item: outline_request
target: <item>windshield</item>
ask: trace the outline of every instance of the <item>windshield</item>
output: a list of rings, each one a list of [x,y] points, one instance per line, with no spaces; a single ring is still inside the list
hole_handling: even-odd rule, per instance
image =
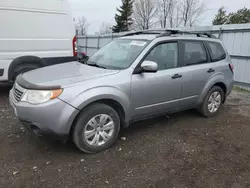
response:
[[[123,69],[127,68],[132,64],[142,51],[147,45],[149,41],[141,40],[120,39],[116,39],[105,46],[98,51],[92,56],[88,60],[87,64],[92,65],[96,65],[94,66],[110,69]]]

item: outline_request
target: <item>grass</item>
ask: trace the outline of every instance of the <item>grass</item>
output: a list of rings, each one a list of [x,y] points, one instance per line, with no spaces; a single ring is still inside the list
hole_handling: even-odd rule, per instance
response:
[[[233,90],[237,92],[246,93],[250,93],[250,90],[247,89],[239,86],[233,86]]]

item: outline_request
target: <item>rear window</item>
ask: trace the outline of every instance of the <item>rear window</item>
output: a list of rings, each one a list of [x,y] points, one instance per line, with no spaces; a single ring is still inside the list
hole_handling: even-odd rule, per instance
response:
[[[221,44],[216,42],[207,42],[208,46],[209,52],[211,56],[212,61],[218,61],[222,60],[226,58],[226,53]]]

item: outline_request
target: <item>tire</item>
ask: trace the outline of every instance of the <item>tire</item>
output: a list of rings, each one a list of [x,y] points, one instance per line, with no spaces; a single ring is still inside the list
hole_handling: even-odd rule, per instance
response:
[[[37,64],[24,63],[16,67],[11,75],[12,75],[11,77],[12,81],[15,81],[18,75],[19,75],[26,72],[36,69],[41,67],[41,66]]]
[[[75,125],[73,129],[73,141],[78,148],[82,151],[86,153],[95,153],[106,150],[108,148],[113,144],[117,137],[119,133],[120,129],[120,120],[119,116],[115,110],[111,107],[105,104],[99,103],[95,103],[82,110],[79,115]],[[100,120],[103,115],[107,117],[108,115],[109,117],[106,121],[102,128],[101,129],[101,124],[102,124]],[[113,121],[113,127],[112,132],[107,131],[103,130],[103,129],[107,129],[109,124],[111,125]],[[96,121],[99,125],[95,126],[93,122],[95,122],[95,121],[91,121],[91,123],[89,123],[94,117]],[[104,141],[104,133],[105,135],[109,134],[109,136],[105,143]],[[86,133],[87,131],[91,133],[88,134],[93,136],[87,138]],[[99,140],[97,145],[97,141],[95,143],[94,140]],[[99,119],[99,124],[98,121],[98,117]],[[92,128],[95,127],[97,128]]]
[[[225,95],[223,89],[218,86],[213,86],[209,91],[204,99],[204,100],[199,110],[199,111],[203,116],[208,118],[217,115],[223,102],[224,98]],[[212,96],[212,94],[215,94],[218,93],[220,94],[220,102],[219,106],[218,103],[218,98],[217,101],[213,101],[216,102],[214,109],[216,111],[212,112],[213,111],[211,106],[213,106],[210,101],[210,97],[214,98]],[[209,102],[210,104],[210,110],[209,107]],[[218,106],[218,107],[216,109],[217,104]]]

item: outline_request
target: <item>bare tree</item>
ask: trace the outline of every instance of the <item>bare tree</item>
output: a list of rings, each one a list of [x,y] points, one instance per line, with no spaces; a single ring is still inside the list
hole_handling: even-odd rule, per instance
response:
[[[169,14],[170,16],[171,7],[172,9],[172,4],[173,0],[158,0],[157,2],[158,8],[157,13],[158,11],[160,26],[161,24],[161,28],[166,28],[167,26],[167,21]]]
[[[169,25],[171,28],[175,28],[179,27],[182,23],[183,21],[181,13],[180,2],[177,0],[170,0],[169,7],[170,5],[169,9],[169,13],[168,18]]]
[[[103,35],[104,34],[108,34],[112,33],[112,25],[108,23],[102,23],[99,30],[99,34]]]
[[[181,11],[183,23],[184,26],[193,26],[193,25],[200,17],[203,13],[205,11],[203,2],[202,2],[199,0],[182,0],[184,1],[180,4],[181,8]]]
[[[86,35],[87,33],[88,25],[86,21],[86,19],[83,15],[82,17],[77,18],[77,20],[75,20],[75,25],[77,33],[82,35]]]
[[[157,10],[159,17],[159,22],[162,28],[168,27],[175,28],[181,26],[179,25],[187,26],[191,26],[199,19],[202,14],[204,10],[204,4],[200,1],[202,0],[180,0],[182,1],[176,0],[158,0],[157,5],[158,3],[158,10]]]
[[[134,6],[134,16],[135,28],[143,30],[151,28],[154,24],[156,24],[155,18],[157,9],[156,4],[154,0],[136,0]]]

